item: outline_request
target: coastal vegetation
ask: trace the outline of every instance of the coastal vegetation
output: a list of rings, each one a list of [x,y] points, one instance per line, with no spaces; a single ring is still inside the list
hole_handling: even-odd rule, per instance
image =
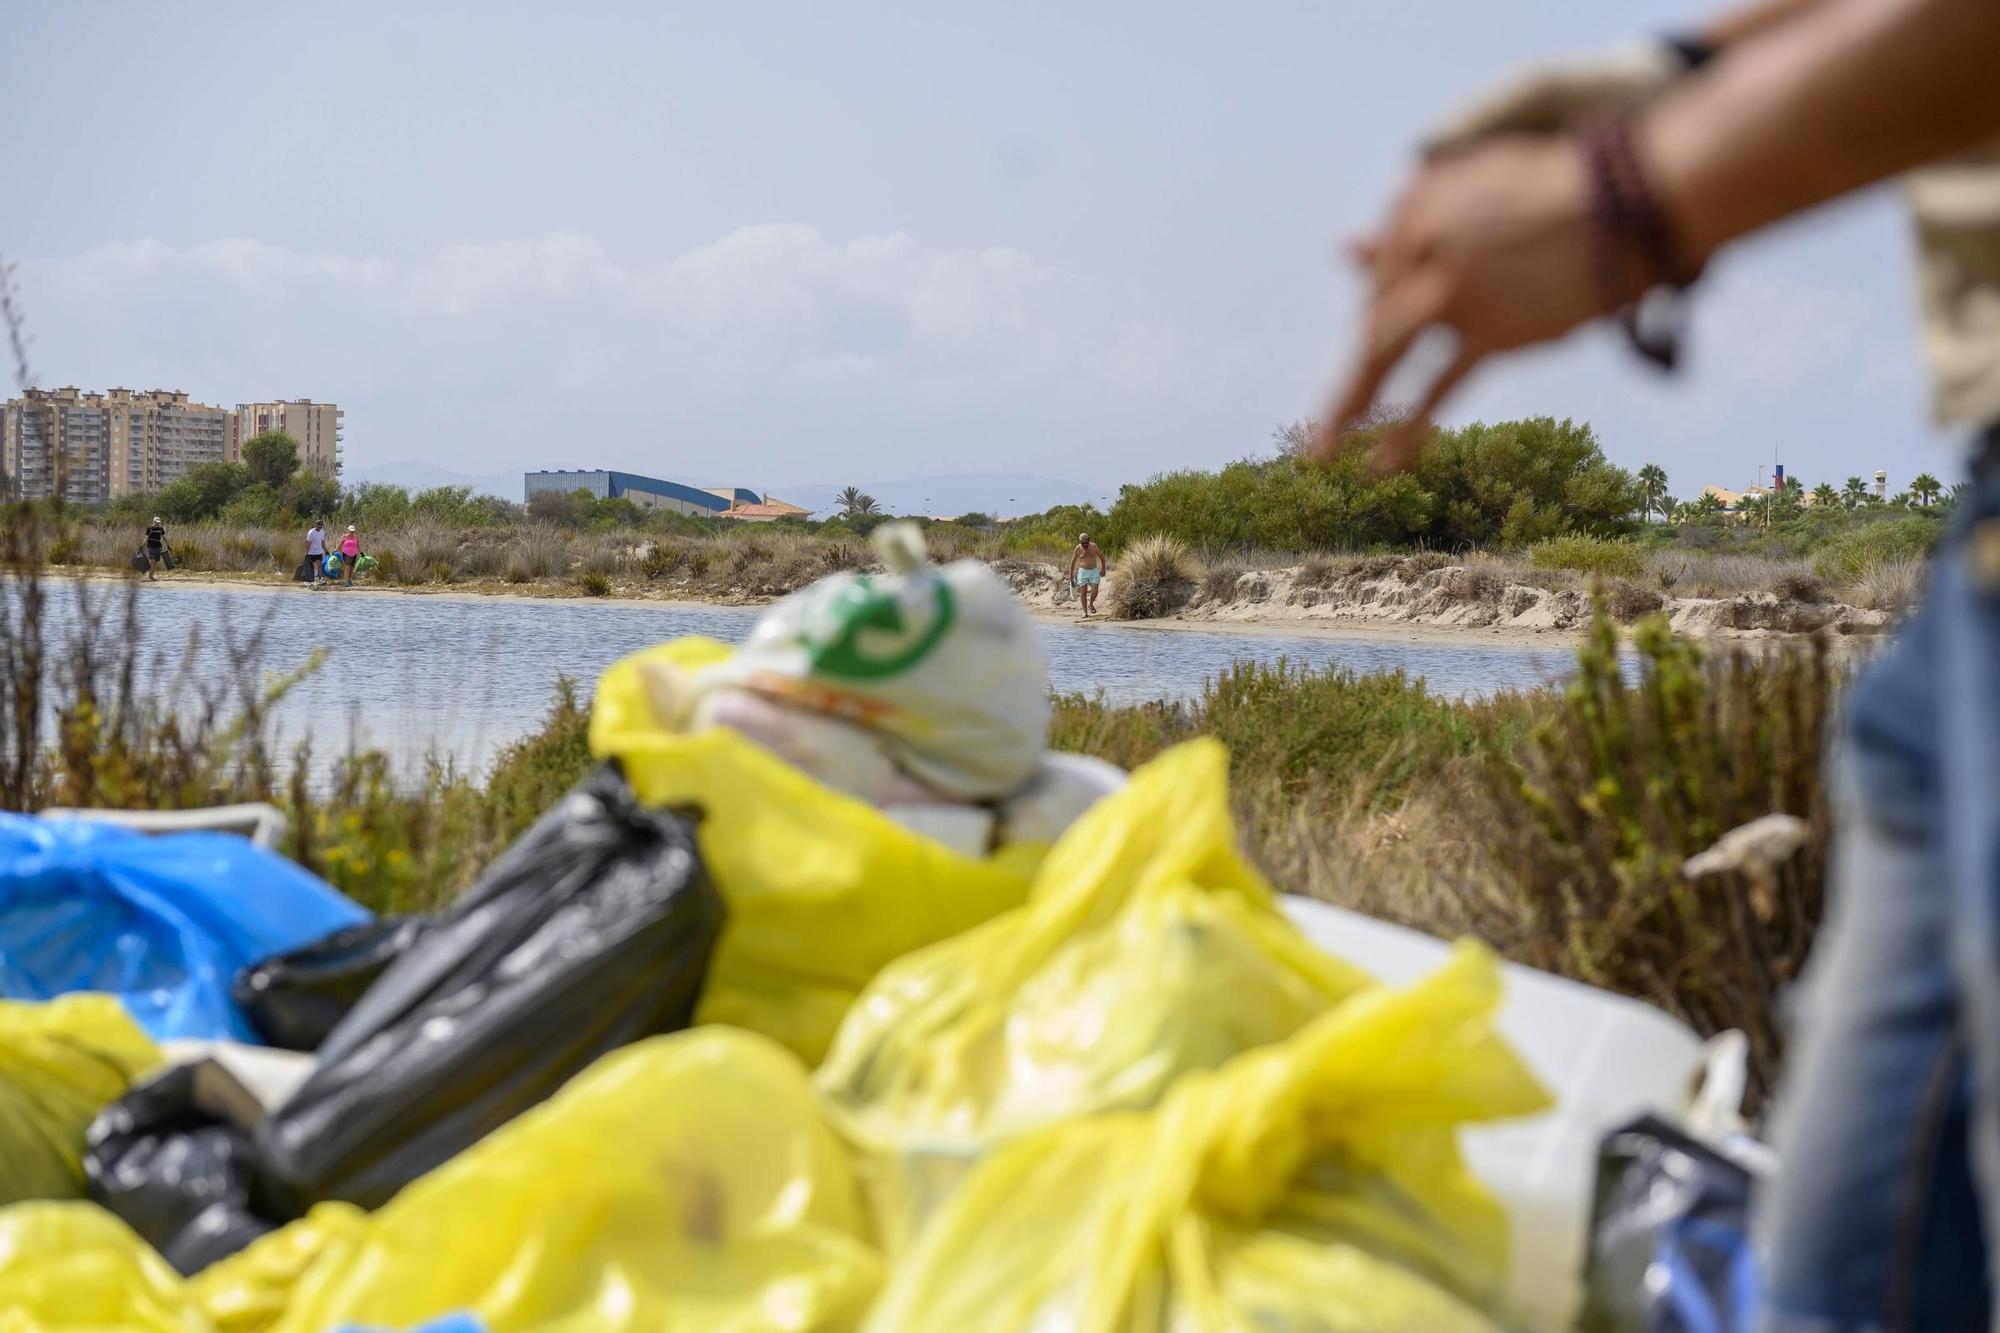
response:
[[[1221,674],[1194,699],[1128,707],[1081,695],[1056,699],[1051,744],[1132,766],[1191,736],[1215,735],[1230,747],[1239,824],[1247,847],[1275,884],[1444,936],[1477,934],[1516,960],[1644,998],[1706,1031],[1740,1025],[1751,1033],[1759,1080],[1773,1072],[1783,1046],[1775,996],[1796,974],[1820,917],[1827,818],[1819,756],[1838,681],[1820,645],[1773,653],[1705,652],[1643,618],[1633,638],[1638,668],[1622,667],[1612,614],[1601,601],[1567,685],[1477,701],[1442,698],[1407,676],[1243,664]],[[415,772],[397,771],[385,754],[274,740],[273,707],[317,661],[274,675],[260,623],[202,627],[221,646],[226,669],[195,673],[141,645],[137,586],[45,578],[49,530],[18,507],[0,535],[0,664],[13,686],[0,697],[0,808],[30,811],[50,806],[181,808],[248,800],[272,801],[290,816],[284,852],[377,911],[419,910],[448,900],[587,770],[587,700],[575,685],[562,686],[541,726],[474,773],[441,756]],[[1801,817],[1811,836],[1766,885],[1737,874],[1688,881],[1681,866],[1732,827],[1775,810]],[[1185,552],[1155,551],[1162,578],[1183,579]],[[78,598],[80,614],[52,617],[56,598]],[[146,687],[166,677],[181,682],[169,693]]]
[[[1693,503],[1673,500],[1666,471],[1652,464],[1634,474],[1609,462],[1587,424],[1536,418],[1439,429],[1410,472],[1381,477],[1366,464],[1367,430],[1330,465],[1304,458],[1310,422],[1281,429],[1269,452],[1210,471],[1174,471],[1123,488],[1107,510],[1075,505],[1003,521],[980,513],[923,522],[934,556],[983,559],[1035,587],[1052,587],[1078,532],[1089,531],[1112,557],[1108,610],[1130,619],[1174,614],[1190,604],[1227,604],[1243,574],[1288,568],[1302,586],[1332,585],[1368,563],[1399,556],[1427,571],[1450,565],[1472,570],[1453,595],[1486,596],[1513,586],[1579,590],[1604,582],[1624,619],[1655,609],[1662,599],[1762,594],[1896,612],[1921,588],[1924,558],[1942,532],[1954,498],[1927,475],[1915,479],[1903,505],[1875,499],[1865,486],[1792,485],[1779,496],[1726,513],[1712,490]],[[831,571],[868,566],[867,534],[884,518],[873,498],[850,486],[833,517],[756,523],[651,510],[582,492],[539,494],[525,506],[451,486],[416,491],[371,484],[345,490],[300,467],[282,435],[250,441],[242,464],[202,464],[155,495],[126,497],[94,510],[42,506],[50,563],[71,569],[124,569],[151,514],[166,518],[181,568],[212,577],[284,580],[299,562],[310,518],[356,526],[381,584],[403,587],[454,586],[558,595],[612,595],[755,601],[783,595]]]

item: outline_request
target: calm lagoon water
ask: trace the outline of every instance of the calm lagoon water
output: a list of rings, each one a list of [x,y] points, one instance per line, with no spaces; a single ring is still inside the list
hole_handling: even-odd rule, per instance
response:
[[[284,700],[275,719],[282,738],[311,734],[324,754],[355,736],[411,765],[432,753],[450,756],[461,768],[478,769],[502,746],[537,725],[560,675],[575,679],[587,690],[601,669],[627,652],[692,632],[735,643],[748,633],[760,609],[637,605],[471,596],[380,596],[334,591],[240,592],[165,584],[141,586],[137,612],[148,651],[177,661],[191,629],[201,634],[197,660],[210,669],[223,660],[222,638],[262,630],[266,670],[295,669],[316,649],[327,650],[326,665]],[[1464,697],[1545,684],[1571,668],[1571,648],[1559,640],[1545,648],[1493,644],[1250,634],[1206,630],[1162,631],[1096,623],[1086,626],[1039,624],[1056,690],[1098,693],[1119,703],[1188,696],[1239,659],[1342,666],[1363,672],[1402,670],[1425,679],[1438,693]],[[54,619],[59,627],[80,615],[75,588],[53,588]],[[99,619],[123,617],[122,593],[98,588]],[[170,673],[154,672],[153,688],[176,689]]]

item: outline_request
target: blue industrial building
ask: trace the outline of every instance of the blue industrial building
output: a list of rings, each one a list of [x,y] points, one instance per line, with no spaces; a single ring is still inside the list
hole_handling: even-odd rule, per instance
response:
[[[744,487],[701,488],[637,474],[608,470],[543,470],[524,473],[524,500],[531,500],[538,494],[551,492],[565,494],[583,490],[600,499],[623,498],[643,508],[666,509],[694,516],[719,516],[736,504],[758,504],[763,497]]]

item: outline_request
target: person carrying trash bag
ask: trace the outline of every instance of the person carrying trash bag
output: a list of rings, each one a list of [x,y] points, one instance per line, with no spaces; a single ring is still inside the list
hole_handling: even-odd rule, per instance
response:
[[[355,526],[350,524],[338,542],[337,551],[341,564],[341,581],[347,586],[352,587],[362,553]]]

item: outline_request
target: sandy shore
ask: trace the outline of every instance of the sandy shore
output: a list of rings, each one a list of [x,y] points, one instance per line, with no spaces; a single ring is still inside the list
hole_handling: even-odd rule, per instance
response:
[[[1198,596],[1176,615],[1143,621],[1117,621],[1101,615],[1085,622],[1073,603],[1056,604],[1053,568],[1046,573],[1010,574],[1007,581],[1038,623],[1153,633],[1179,632],[1357,641],[1543,647],[1575,643],[1588,623],[1588,601],[1579,593],[1509,587],[1492,596],[1470,599],[1453,592],[1450,570],[1434,571],[1413,581],[1391,574],[1337,591],[1294,587],[1290,571],[1262,571],[1250,596],[1216,604]],[[521,585],[487,582],[431,586],[379,586],[362,584],[317,594],[279,576],[221,576],[173,573],[140,590],[192,589],[245,594],[395,598],[558,600],[624,607],[757,609],[777,599],[755,596],[708,598],[624,589],[598,598],[561,584]],[[1676,629],[1693,637],[1738,640],[1786,640],[1811,630],[1827,629],[1838,642],[1878,642],[1889,618],[1842,605],[1798,605],[1760,594],[1730,599],[1667,599],[1660,606]],[[106,572],[58,576],[94,584],[124,584],[122,576]]]
[[[1086,622],[1075,608],[1051,606],[1046,596],[1021,598],[1035,622],[1083,628],[1156,633],[1188,632],[1243,637],[1301,638],[1376,642],[1542,646],[1574,642],[1581,630],[1435,625],[1416,622],[1337,618],[1203,619],[1171,617],[1145,621],[1119,621],[1100,614]],[[261,595],[295,594],[374,598],[426,598],[468,602],[496,599],[577,602],[604,606],[707,609],[728,608],[754,611],[776,600],[768,598],[714,600],[616,593],[596,598],[553,587],[541,589],[499,584],[388,587],[360,584],[323,594],[312,594],[288,580],[250,576],[220,577],[173,573],[141,589],[173,589]],[[125,583],[119,576],[95,573],[60,577],[72,581],[108,585]]]

